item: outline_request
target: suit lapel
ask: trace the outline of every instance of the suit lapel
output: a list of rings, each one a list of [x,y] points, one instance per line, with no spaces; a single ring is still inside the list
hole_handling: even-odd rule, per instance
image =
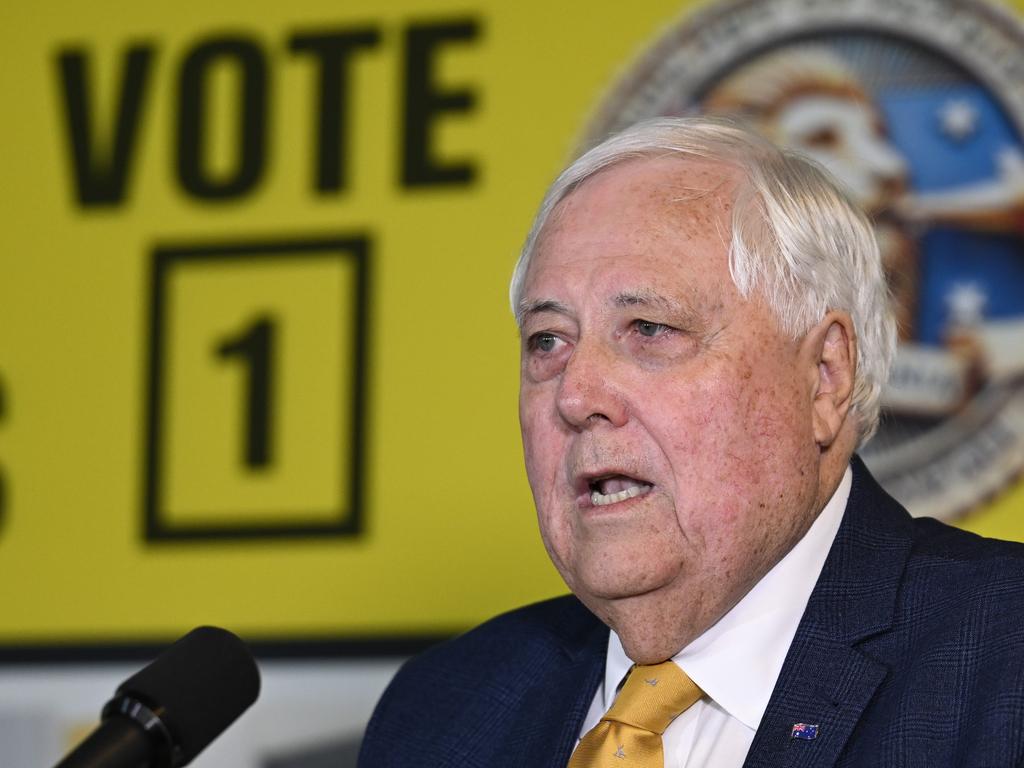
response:
[[[604,673],[609,629],[580,604],[574,600],[573,617],[560,626],[550,657],[537,660],[530,684],[525,690],[515,713],[495,766],[528,766],[539,768],[565,768],[574,747],[584,719]]]
[[[815,587],[744,765],[748,768],[834,766],[857,723],[889,669],[884,664],[865,655],[856,646],[861,641],[890,629],[897,593],[910,547],[910,517],[875,482],[857,456],[853,458],[853,485],[841,527]],[[812,740],[791,737],[794,723],[817,725],[817,734]]]

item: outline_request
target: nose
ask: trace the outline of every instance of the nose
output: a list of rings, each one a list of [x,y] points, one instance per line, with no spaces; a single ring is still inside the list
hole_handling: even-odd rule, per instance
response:
[[[628,420],[628,410],[614,356],[610,352],[602,350],[599,345],[578,342],[562,372],[557,393],[557,409],[563,421],[575,430],[590,429],[602,423],[621,428]]]

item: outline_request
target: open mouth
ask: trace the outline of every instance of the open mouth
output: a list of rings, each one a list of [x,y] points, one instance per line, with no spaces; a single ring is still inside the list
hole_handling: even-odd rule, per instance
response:
[[[652,489],[652,485],[641,480],[622,475],[612,475],[593,479],[589,482],[591,503],[595,506],[604,506],[620,502],[646,494]]]

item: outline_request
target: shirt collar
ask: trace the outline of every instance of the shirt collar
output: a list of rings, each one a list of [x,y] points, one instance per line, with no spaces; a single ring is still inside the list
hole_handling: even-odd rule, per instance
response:
[[[758,727],[810,596],[840,526],[852,484],[852,472],[848,466],[836,491],[801,540],[723,617],[672,658],[725,711],[752,730]],[[626,654],[616,633],[612,630],[608,646],[603,694],[605,711],[611,707],[621,683],[633,663]]]

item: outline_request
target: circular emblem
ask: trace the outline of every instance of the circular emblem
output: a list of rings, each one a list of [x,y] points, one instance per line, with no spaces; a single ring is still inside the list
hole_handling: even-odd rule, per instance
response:
[[[645,53],[606,98],[586,132],[586,146],[638,120],[654,116],[708,113],[740,115],[776,142],[809,154],[835,174],[874,221],[900,324],[900,346],[884,399],[880,432],[860,451],[878,480],[915,514],[949,519],[968,512],[1006,487],[1024,471],[1024,28],[1010,12],[978,0],[729,0],[711,5],[677,23]]]

